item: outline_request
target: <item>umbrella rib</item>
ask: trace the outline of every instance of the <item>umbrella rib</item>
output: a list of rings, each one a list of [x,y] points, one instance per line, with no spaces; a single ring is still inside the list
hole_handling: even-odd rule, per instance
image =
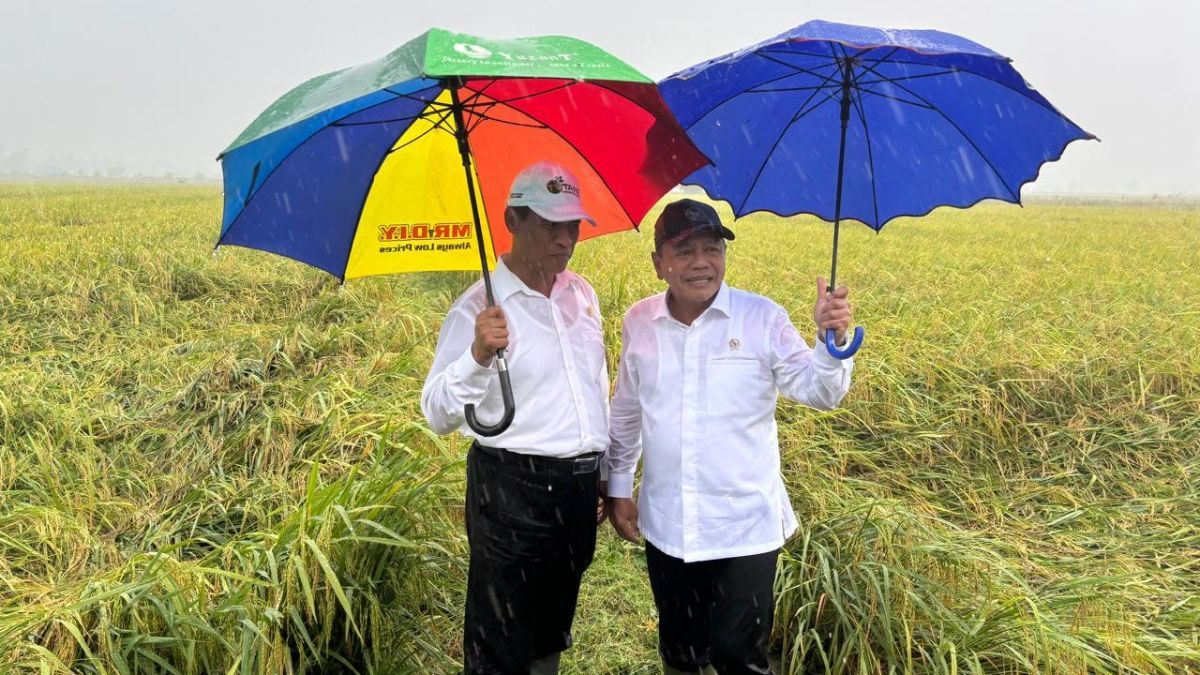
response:
[[[572,80],[560,85],[555,86],[545,90],[537,92],[519,95],[509,99],[498,99],[494,97],[489,97],[494,103],[507,105],[513,102],[537,97],[572,86],[576,82]],[[470,109],[464,103],[464,110]],[[481,90],[478,94],[482,94]],[[474,105],[481,105],[479,104],[471,104]]]
[[[967,69],[957,69],[957,72],[968,74],[987,80],[1005,88],[1066,119],[1074,126],[1079,126],[1047,102],[1033,97],[1026,92],[982,74]],[[856,56],[861,62],[891,63],[924,66],[930,66],[934,64],[901,59],[892,59],[892,55],[899,51],[903,50],[909,53],[918,53],[904,47],[894,46],[886,55],[879,57]],[[784,55],[791,54],[830,58],[825,55],[806,52],[767,51],[767,53]],[[1011,64],[1011,59],[1002,56],[990,57],[979,55],[974,55],[980,58],[998,61],[1004,64]],[[945,52],[929,55],[950,57],[962,52]],[[863,49],[859,54],[864,54],[874,48]],[[1089,139],[1095,137],[1084,132]],[[876,71],[874,71],[879,77],[885,77]]]
[[[274,172],[284,164],[299,148],[304,146],[315,134],[306,139],[286,154],[263,178],[259,188],[272,176]],[[388,99],[362,109],[347,114],[330,123],[331,124],[344,120],[352,116],[386,104],[395,99]],[[397,96],[412,100],[426,103],[427,105],[432,102],[385,88],[384,90]],[[248,192],[242,203],[242,211],[247,206],[258,190],[255,190],[253,184],[250,185],[251,191]],[[230,227],[226,229],[225,233],[229,232],[237,221],[241,214],[241,209],[231,222]],[[435,87],[433,85],[418,91],[427,91]],[[218,240],[218,246],[224,237],[223,233]]]
[[[884,55],[879,57],[866,57],[865,54],[875,48],[867,48],[860,52],[857,58],[861,61],[891,61],[892,56],[902,48],[898,46],[893,46],[891,50]]]
[[[386,87],[381,90],[391,93],[397,97],[416,102],[424,103],[430,107],[440,107],[445,108],[450,106],[436,100],[436,96],[434,99],[426,99],[395,91]],[[445,89],[444,83],[438,82],[437,89]],[[426,89],[434,88],[433,86]]]
[[[467,131],[469,133],[475,130],[482,123],[484,113],[479,110],[473,110],[472,114],[474,117],[473,121],[469,123]],[[483,104],[477,107],[480,108],[486,108],[489,112],[494,105]]]
[[[909,49],[897,46],[892,48],[886,55],[876,57],[862,56],[858,57],[861,62],[886,63],[891,63],[932,67],[934,64],[924,62],[901,59],[894,59],[892,56],[902,49],[910,53],[916,53]],[[952,56],[962,52],[942,52],[944,53],[932,54],[927,55],[932,57],[945,56]],[[860,53],[865,54],[870,49]]]
[[[772,59],[766,59],[792,69],[792,71],[779,76],[770,78],[759,83],[750,88],[741,90],[731,95],[709,108],[706,112],[685,128],[687,132],[719,108],[739,97],[747,93],[752,89],[799,74],[810,74],[816,77],[822,77],[819,73],[803,70],[798,70],[795,66]],[[759,55],[759,52],[754,52],[755,55]]]
[[[827,94],[827,98],[806,111],[804,109],[821,90],[816,90],[802,103],[798,111],[786,125],[762,160],[753,180],[750,185],[737,210],[737,215],[741,214],[757,186],[763,172],[772,155],[785,135],[795,123],[820,107],[833,98]],[[834,74],[832,73],[825,78],[826,83],[833,79]]]
[[[764,48],[753,53],[786,56],[797,55],[832,59],[836,59],[836,55],[804,51],[776,50]]]
[[[1076,124],[1046,101],[1030,96],[1028,92],[982,74],[966,69],[955,69],[955,72],[973,76],[988,81],[1006,89],[1059,116],[1070,121],[1072,125],[1079,127]],[[886,63],[892,63],[923,66],[930,66],[931,64],[913,61],[888,59]],[[1012,61],[1004,57],[997,58],[991,57],[979,57],[983,58],[992,58],[1007,65]],[[877,59],[864,59],[881,63],[886,62]],[[946,53],[941,56],[950,56],[954,53]],[[885,76],[875,71],[881,78]],[[1095,138],[1091,134],[1087,134],[1089,138]]]
[[[907,65],[916,65],[929,67],[935,65],[930,63],[903,59],[894,59],[889,57],[867,57],[860,59],[865,62],[882,63],[893,63]],[[929,55],[935,57],[951,57],[961,52],[947,52],[944,53]],[[1006,62],[1008,59],[998,59]],[[982,58],[989,58],[987,57],[979,57]]]
[[[815,88],[822,88],[823,85],[795,87],[784,87],[765,89],[759,89],[768,84],[799,75],[807,75],[817,78],[821,78],[827,81],[828,77],[812,69],[803,68],[775,59],[767,59],[773,62],[793,69],[793,72],[771,79],[759,84],[741,91],[739,93],[766,93],[790,91],[809,91]],[[827,66],[820,66],[823,68]]]
[[[756,53],[780,56],[800,56],[821,58],[828,59],[836,63],[839,59],[851,58],[860,59],[861,55],[871,50],[871,48],[854,47],[859,50],[852,58],[846,50],[846,45],[836,41],[828,40],[824,42],[830,45],[830,53],[827,54],[823,53],[793,50],[774,50],[769,48],[765,48],[757,51]],[[793,67],[799,67],[785,61],[781,61],[777,59],[771,59],[777,62]],[[842,53],[841,57],[838,56],[835,48],[840,48]]]
[[[900,82],[911,81],[924,78],[963,73],[970,73],[966,71],[956,68],[948,68],[943,71],[922,73],[897,77],[891,77],[883,74],[873,66],[867,65],[864,63],[862,67],[880,79],[869,81],[855,83],[859,86],[867,84],[878,84],[887,83],[899,85]],[[893,60],[891,63],[898,63]]]
[[[548,128],[543,124],[531,124],[505,120],[487,115],[486,113],[472,112],[471,114],[478,118],[477,122],[468,129],[473,130],[479,126],[483,121],[489,121],[519,127],[528,128],[543,129]]]
[[[518,126],[534,128],[549,128],[544,126],[528,125],[487,116],[486,112],[482,113],[472,109],[485,107],[489,110],[499,105],[505,105],[526,116],[526,112],[510,105],[512,102],[534,98],[567,88],[580,83],[575,81],[569,81],[545,90],[513,97],[508,99],[500,99],[489,96],[487,102],[464,105],[464,111],[486,120]],[[604,88],[640,107],[639,103],[630,99],[622,93],[606,87]],[[588,85],[603,86],[599,81],[588,81]],[[473,99],[481,98],[484,89],[479,90]],[[493,78],[487,87],[496,82],[500,78]],[[478,126],[479,122],[472,125],[472,129]]]
[[[815,77],[824,77],[817,72],[791,64],[779,59],[767,58],[773,62],[794,69],[795,72],[784,75],[759,84],[745,90],[740,93],[764,93],[794,91],[809,91],[815,87],[785,87],[766,89],[758,89],[765,84],[791,77],[797,74],[809,74]],[[926,73],[898,78],[889,78],[876,71],[872,71],[882,79],[858,84],[872,84],[915,79],[958,72],[956,69],[948,69],[944,71],[933,73]],[[821,58],[835,59],[838,57],[828,55],[805,52],[776,52],[764,50],[759,54],[764,53],[783,55],[799,54]],[[863,60],[858,55],[853,58]],[[891,53],[895,52],[899,48],[894,48]],[[846,54],[844,58],[851,58]],[[820,84],[815,88],[821,88]]]
[[[467,128],[468,134],[476,129],[485,121],[492,121],[497,123],[526,128],[546,128],[545,125],[533,124],[528,124],[501,119],[497,117],[493,117],[488,114],[492,109],[504,103],[498,99],[488,97],[487,101],[480,103],[474,102],[484,98],[484,91],[499,79],[494,77],[488,84],[473,94],[468,100],[463,102],[464,113],[468,113],[474,118]],[[542,93],[547,93],[561,88],[555,87]],[[519,100],[528,96],[523,96],[513,100]],[[518,113],[525,114],[521,111],[517,110]]]
[[[990,159],[967,133],[950,117],[927,99],[900,83],[893,83],[899,88],[923,103],[931,110],[940,116],[966,140],[985,163],[1013,198],[1019,203],[1021,198],[1016,195]],[[882,77],[872,66],[863,66]]]
[[[865,87],[860,87],[859,90],[864,93],[905,104],[922,109],[932,110],[933,107],[924,103],[917,102],[887,94]]]
[[[792,76],[798,74],[807,74],[816,77],[826,77],[815,70],[795,65],[782,60],[763,55],[757,52],[754,53],[765,59],[793,70],[788,76]],[[836,60],[828,65],[836,66]],[[829,66],[819,66],[823,68]],[[755,86],[761,86],[761,84]]]
[[[920,103],[883,93],[865,86],[884,83],[898,84],[903,80],[909,80],[931,76],[947,74],[960,71],[953,69],[937,73],[929,73],[913,76],[906,76],[902,78],[891,78],[879,72],[875,67],[863,63],[862,68],[880,79],[866,82],[855,78],[854,85],[857,90],[877,96],[921,108],[933,110],[933,106],[926,103]],[[895,48],[889,53],[893,53],[900,48]]]
[[[533,118],[525,112],[507,105],[507,100],[494,99],[489,97],[487,101],[480,103],[473,103],[468,107],[464,104],[464,113],[468,113],[474,118],[467,128],[468,134],[478,128],[483,122],[488,121],[523,128],[545,129],[549,127],[539,121],[535,124],[512,121],[489,115],[490,111],[499,106],[505,106],[515,111],[519,114]],[[481,99],[483,95],[481,90],[475,99]],[[544,93],[559,89],[559,86],[555,88]],[[528,98],[523,96],[512,100],[518,100],[522,98]]]
[[[816,104],[806,109],[802,106],[793,116],[790,122],[795,122],[802,119],[819,108],[826,103],[838,103],[838,99],[831,89],[825,89],[827,90],[814,92],[814,96],[817,93],[825,93],[825,98]],[[805,105],[811,100],[812,96],[806,100]]]
[[[480,125],[483,115],[485,115],[498,105],[495,101],[489,100],[488,102],[473,104],[470,112],[474,117],[478,118],[468,125],[468,134]],[[482,92],[480,96],[474,98],[482,98]],[[464,107],[464,113],[468,112]]]
[[[858,78],[852,70],[851,75],[852,83],[859,97],[850,96],[862,124],[867,148],[868,161],[870,169],[870,180],[874,217],[874,221],[878,228],[879,215],[876,174],[873,156],[873,148],[866,114],[862,101],[862,91],[858,86]]]
[[[853,57],[883,81],[894,82],[948,74],[958,72],[969,73],[969,71],[953,67],[942,66],[914,61],[892,59],[891,56],[901,49],[901,47],[893,47],[886,55],[878,57],[867,57],[862,55],[871,50],[865,48]],[[890,63],[925,67],[929,68],[944,67],[945,71],[933,73],[924,73],[896,78],[891,78],[865,65],[866,61],[878,64]],[[762,50],[760,52],[782,56],[789,55],[800,55],[819,58],[836,59],[836,56],[802,51],[780,51]],[[785,61],[778,59],[770,59],[782,65],[795,67]],[[837,42],[831,42],[831,44],[841,48],[845,55],[845,45]],[[873,84],[877,82],[867,82],[864,84]]]
[[[835,64],[839,57],[835,54],[832,46],[829,54],[801,51],[787,51],[767,49],[757,50],[754,54],[777,56],[798,56],[828,59]],[[783,60],[771,58],[772,61],[794,68],[800,67]],[[831,43],[831,45],[835,45],[839,43]],[[770,58],[765,55],[764,58]]]
[[[477,111],[472,113],[474,117],[472,121],[468,125],[467,133],[470,133],[476,130],[484,120],[483,115]]]
[[[610,194],[616,195],[608,181],[580,149],[556,129],[547,124],[536,116],[528,112],[515,108],[511,108],[516,112],[529,118],[542,125],[542,128],[552,133],[565,143],[594,171],[596,175],[608,190]],[[636,230],[638,226],[625,204],[619,199],[615,199]],[[508,105],[503,101],[496,101],[502,105]]]
[[[923,73],[898,77],[890,77],[876,73],[881,79],[861,82],[863,84],[894,83],[904,81],[908,81],[965,72],[957,69],[948,69],[943,71]]]
[[[484,86],[477,90],[467,88],[465,79],[463,82],[463,88],[466,88],[472,92],[466,101],[461,101],[464,107],[473,103],[473,101],[483,96],[487,89],[498,82],[500,78],[492,77]]]
[[[640,103],[622,92],[605,85],[604,81],[598,80],[587,80],[583,81],[569,81],[563,84],[543,91],[507,99],[490,98],[490,103],[479,104],[475,105],[488,105],[489,109],[498,105],[509,108],[541,125],[541,128],[551,132],[569,146],[592,169],[611,194],[616,194],[607,180],[587,157],[583,152],[557,130],[533,114],[510,105],[511,102],[543,95],[578,84],[585,83],[604,89],[640,108],[645,109]],[[635,229],[639,226],[626,206],[620,199],[615,199]],[[503,123],[503,120],[492,120]]]
[[[451,114],[447,112],[443,114],[442,118],[435,122],[431,122],[431,126],[427,129],[421,132],[415,137],[406,142],[388,150],[385,156],[405,148],[422,139],[422,138],[436,130],[443,128],[443,124]]]
[[[424,102],[426,106],[421,113],[416,116],[417,119],[430,119],[436,114],[442,113],[444,115],[435,123],[435,127],[439,126],[446,121],[445,114],[449,114],[452,110],[452,105],[440,102],[435,99],[426,101],[425,99],[395,92],[391,89],[385,88],[384,90],[395,94],[399,97],[416,102]],[[439,83],[444,91],[446,87],[446,83]]]
[[[426,116],[425,111],[416,115],[377,120],[366,122],[334,122],[329,125],[331,127],[350,127],[365,126],[415,120],[425,118]]]
[[[787,92],[794,92],[820,90],[826,88],[822,85],[814,85],[816,86],[793,87],[788,87],[765,89],[760,89],[756,88],[745,90],[745,93],[764,93]]]
[[[857,82],[856,86],[885,83],[892,83],[912,80],[944,75],[964,71],[952,70],[939,71],[941,72],[928,73],[892,78],[881,75],[875,80]],[[815,87],[785,87],[766,89],[759,89],[756,87],[747,91],[754,93],[763,93],[797,91],[808,91]]]
[[[631,97],[618,89],[609,86],[608,81],[600,80],[584,80],[586,81],[571,83],[574,84],[580,84],[584,83],[604,90],[627,101],[638,108],[644,109],[650,112],[641,102]],[[653,87],[657,90],[657,84],[651,83],[645,83]]]
[[[824,87],[814,90],[802,104],[789,122],[789,125],[801,119],[817,109],[822,105],[828,101],[837,101],[836,97],[829,91],[825,89],[826,100],[823,100],[807,110],[805,108],[817,94],[822,92]],[[830,83],[839,72],[836,67],[829,75],[825,76],[821,84],[826,85]]]
[[[1006,88],[1015,93],[1058,115],[1070,120],[1046,101],[1041,101],[1032,97],[1026,92],[994,79],[970,70],[956,69],[956,72],[966,73],[989,81]],[[861,62],[890,63],[924,66],[928,67],[934,64],[900,59],[893,59],[892,55],[899,51],[903,50],[909,53],[917,53],[910,49],[894,45],[891,50],[885,55],[877,57],[856,56]],[[826,58],[832,58],[826,55],[802,51],[780,51],[760,50],[754,53],[766,53],[782,55],[797,54],[807,56]],[[1011,63],[1011,59],[1002,56],[990,57],[979,55],[979,58],[983,58],[1001,62],[1005,64]],[[945,52],[929,56],[952,56],[962,52]],[[878,47],[863,48],[860,54],[864,54]],[[828,41],[844,48],[841,42]],[[876,71],[872,71],[881,77],[886,77]]]
[[[477,101],[483,97],[486,90],[498,81],[499,78],[492,78],[478,90],[470,89],[466,87],[465,80],[461,80],[464,88],[471,92],[465,100],[460,100],[459,105],[464,113],[470,108],[474,108]],[[494,105],[494,103],[490,104],[486,103],[479,107],[487,106],[489,111]],[[466,131],[469,134],[474,127],[469,125]],[[477,120],[474,125],[477,127],[479,122]],[[474,112],[477,115],[482,115],[483,113]]]

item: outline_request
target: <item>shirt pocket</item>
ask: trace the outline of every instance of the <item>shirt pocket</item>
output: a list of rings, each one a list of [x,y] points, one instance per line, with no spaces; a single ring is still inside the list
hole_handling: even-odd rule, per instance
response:
[[[727,420],[735,424],[750,424],[768,408],[773,414],[773,407],[769,405],[770,396],[773,391],[773,380],[762,361],[752,356],[726,356],[713,358],[708,361],[707,376],[707,397],[710,419]]]
[[[603,330],[598,321],[588,316],[579,323],[575,336],[577,354],[582,354],[583,360],[579,365],[585,366],[588,375],[599,380],[601,370],[605,362],[606,355]]]

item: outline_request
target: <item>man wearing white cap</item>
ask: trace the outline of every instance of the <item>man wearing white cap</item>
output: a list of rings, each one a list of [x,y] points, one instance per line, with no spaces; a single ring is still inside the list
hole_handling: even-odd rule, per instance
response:
[[[608,445],[607,404],[609,388],[599,304],[595,291],[582,277],[566,269],[578,238],[581,221],[594,222],[583,209],[577,179],[563,166],[541,161],[519,172],[512,185],[504,219],[513,239],[511,251],[500,258],[491,277],[496,305],[488,308],[482,281],[476,283],[454,302],[441,329],[434,360],[422,392],[421,407],[432,429],[441,435],[457,431],[474,439],[467,458],[466,521],[470,552],[464,635],[465,673],[557,673],[559,653],[571,645],[570,631],[582,576],[593,557],[597,524],[604,517],[602,496],[598,488],[601,455]],[[499,384],[491,367],[497,349],[505,348],[517,411],[510,426],[497,436],[482,437],[464,422],[464,405],[475,404],[480,420],[499,420],[503,410]]]

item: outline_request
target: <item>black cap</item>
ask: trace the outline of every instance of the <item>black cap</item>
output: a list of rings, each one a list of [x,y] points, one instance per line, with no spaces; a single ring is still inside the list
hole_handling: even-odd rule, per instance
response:
[[[655,223],[654,233],[655,249],[660,249],[664,243],[682,240],[699,231],[713,231],[725,240],[734,240],[735,234],[722,224],[716,211],[711,205],[691,199],[681,199],[667,205]]]

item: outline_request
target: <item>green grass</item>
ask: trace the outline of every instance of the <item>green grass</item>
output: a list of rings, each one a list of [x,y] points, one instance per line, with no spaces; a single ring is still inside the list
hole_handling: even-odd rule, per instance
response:
[[[461,523],[463,440],[433,437],[424,427],[417,399],[444,310],[472,278],[467,274],[413,275],[338,284],[320,272],[267,254],[229,247],[212,256],[221,196],[211,188],[0,185],[0,672],[101,673],[453,672],[458,663],[466,546]],[[781,559],[775,645],[786,673],[1200,673],[1200,210],[1190,204],[1034,204],[1023,208],[992,204],[893,223],[879,236],[856,224],[845,229],[839,269],[869,334],[843,409],[822,414],[785,402],[779,412],[785,476],[802,525]],[[583,591],[566,673],[657,673],[654,612],[640,552],[604,527]],[[727,274],[732,284],[774,297],[807,327],[817,274],[828,273],[829,227],[814,220],[755,216],[738,221]],[[648,263],[649,237],[629,233],[583,243],[572,265],[594,282],[604,307],[611,359],[617,356],[620,315],[631,302],[660,289]]]

